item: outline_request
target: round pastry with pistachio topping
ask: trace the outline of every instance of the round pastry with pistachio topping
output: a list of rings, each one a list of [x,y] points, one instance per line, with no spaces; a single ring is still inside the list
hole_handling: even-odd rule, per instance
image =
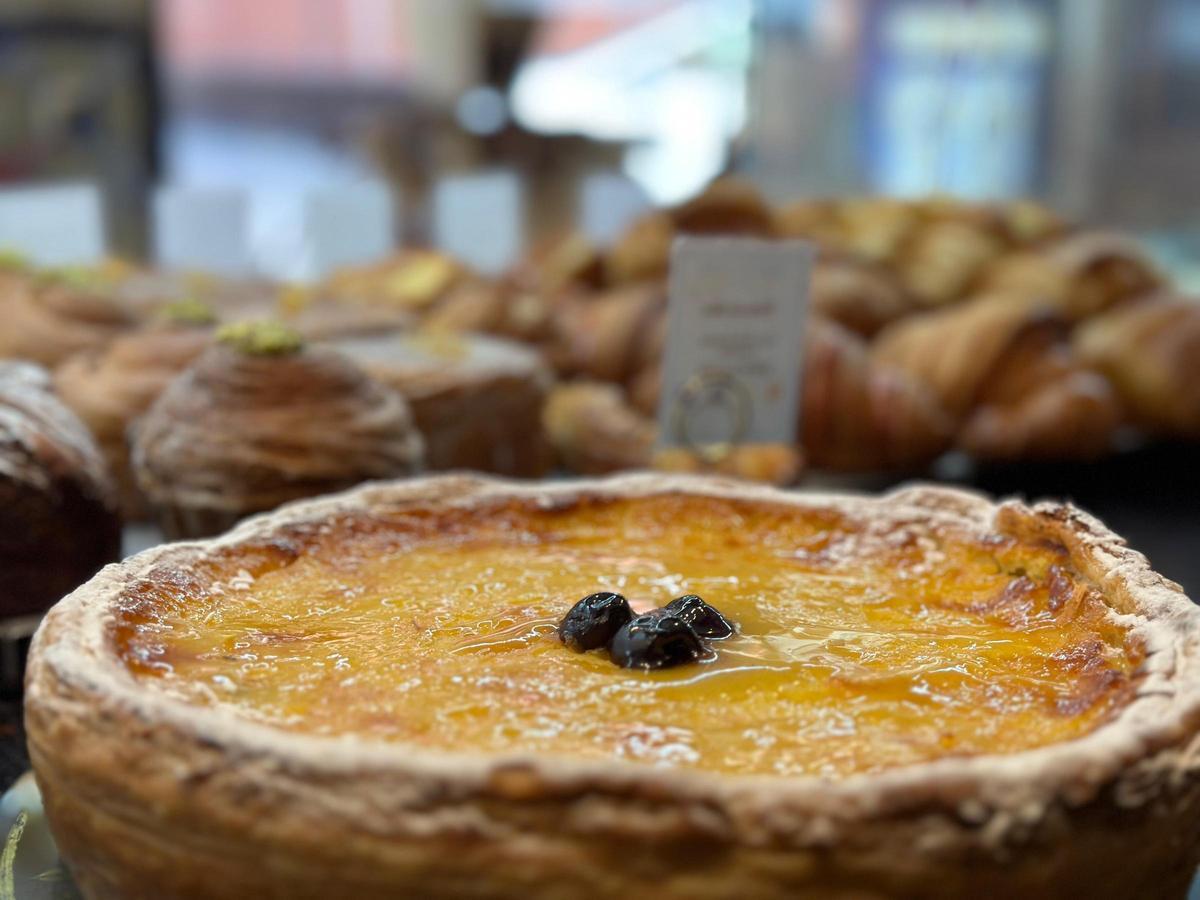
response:
[[[795,494],[714,479],[640,475],[601,481],[524,484],[454,476],[374,486],[260,516],[218,540],[157,548],[108,569],[52,610],[34,643],[25,709],[31,754],[61,849],[89,898],[396,897],[660,898],[1182,896],[1200,855],[1200,610],[1096,520],[1067,505],[998,503],[952,489],[912,488],[878,498]]]
[[[306,346],[299,334],[278,322],[233,323],[218,330],[215,343],[164,390],[134,429],[133,464],[138,485],[169,537],[195,537],[220,533],[248,514],[272,509],[288,501],[341,490],[368,480],[413,474],[420,465],[423,445],[404,399],[336,352]]]

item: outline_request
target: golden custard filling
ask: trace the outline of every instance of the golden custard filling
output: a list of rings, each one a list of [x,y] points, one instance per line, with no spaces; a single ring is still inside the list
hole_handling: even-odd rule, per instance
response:
[[[255,721],[302,733],[402,742],[434,750],[541,754],[750,774],[843,776],[954,756],[1016,752],[1082,736],[1114,716],[1132,698],[1144,650],[1112,614],[1099,590],[1071,568],[1066,549],[918,517],[869,519],[830,510],[683,494],[637,498],[592,498],[554,506],[516,498],[478,507],[347,514],[321,527],[294,525],[269,542],[231,547],[187,571],[161,567],[124,594],[111,636],[126,667],[146,685],[196,704],[224,707]],[[684,593],[698,593],[739,626],[738,635],[715,644],[716,659],[653,672],[617,668],[601,651],[574,653],[557,640],[555,625],[579,598],[600,590],[619,591],[638,609],[661,606]]]

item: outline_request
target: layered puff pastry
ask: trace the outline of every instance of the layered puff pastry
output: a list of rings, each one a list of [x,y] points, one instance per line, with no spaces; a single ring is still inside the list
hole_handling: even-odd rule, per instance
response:
[[[8,617],[41,612],[95,573],[101,566],[120,558],[121,532],[115,494],[100,453],[84,425],[52,393],[48,373],[32,364],[0,361],[0,616]]]
[[[175,538],[219,533],[249,514],[275,508],[284,502],[343,489],[367,480],[410,475],[421,467],[424,445],[403,397],[367,374],[344,355],[327,348],[306,346],[296,333],[264,322],[251,326],[228,326],[218,333],[218,340],[165,389],[134,429],[133,464],[138,484],[168,536]]]
[[[405,397],[424,440],[426,468],[431,471],[466,469],[532,479],[547,474],[554,457],[541,425],[542,408],[554,378],[538,354],[521,344],[493,337],[426,331],[418,333],[344,339],[328,344]]]

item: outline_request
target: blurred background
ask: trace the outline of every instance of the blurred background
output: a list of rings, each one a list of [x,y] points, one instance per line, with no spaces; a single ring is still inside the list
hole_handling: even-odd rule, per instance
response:
[[[776,201],[807,195],[947,193],[978,200],[1033,196],[1073,219],[1136,230],[1150,240],[1156,254],[1190,280],[1200,242],[1200,178],[1194,177],[1200,132],[1200,4],[1189,0],[561,0],[8,0],[0,6],[0,185],[73,181],[97,188],[106,248],[139,256],[186,239],[175,234],[155,238],[155,193],[172,188],[167,204],[202,205],[217,222],[241,214],[245,233],[227,238],[222,266],[290,278],[313,277],[341,258],[367,254],[378,235],[332,251],[314,247],[304,212],[353,186],[368,207],[385,190],[391,212],[378,214],[399,240],[479,245],[440,184],[473,173],[467,204],[490,203],[498,245],[479,252],[478,265],[500,269],[540,234],[578,223],[598,239],[609,238],[648,204],[680,202],[726,170],[744,174]],[[203,253],[174,250],[190,262],[204,261]]]

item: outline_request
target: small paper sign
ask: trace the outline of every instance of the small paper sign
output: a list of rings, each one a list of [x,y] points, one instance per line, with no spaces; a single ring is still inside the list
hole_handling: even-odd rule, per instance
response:
[[[312,273],[316,277],[321,277],[340,267],[374,262],[386,256],[395,248],[398,217],[393,197],[386,184],[375,182],[362,182],[335,188],[331,187],[313,191],[306,196],[304,214],[305,241],[309,249]]]
[[[446,177],[435,186],[433,208],[433,230],[435,247],[486,275],[499,275],[515,262],[522,249],[524,238],[523,210],[520,184],[515,174],[506,170],[479,174]]]
[[[652,207],[644,191],[627,177],[615,172],[602,172],[588,175],[582,183],[579,198],[579,224],[582,231],[588,238],[601,245],[612,244],[634,220]]]
[[[776,242],[737,238],[683,237],[676,241],[672,252],[667,342],[659,411],[659,440],[661,445],[686,447],[701,453],[745,443],[794,443],[796,435],[803,337],[814,248],[800,241]]]
[[[194,270],[229,276],[247,275],[251,267],[247,220],[249,203],[244,192],[236,189],[179,187],[164,187],[157,191],[154,204],[154,243],[157,262],[167,270]]]
[[[15,252],[41,266],[64,266],[96,263],[106,254],[106,237],[101,196],[94,184],[58,184],[5,189],[0,192],[0,252]]]

